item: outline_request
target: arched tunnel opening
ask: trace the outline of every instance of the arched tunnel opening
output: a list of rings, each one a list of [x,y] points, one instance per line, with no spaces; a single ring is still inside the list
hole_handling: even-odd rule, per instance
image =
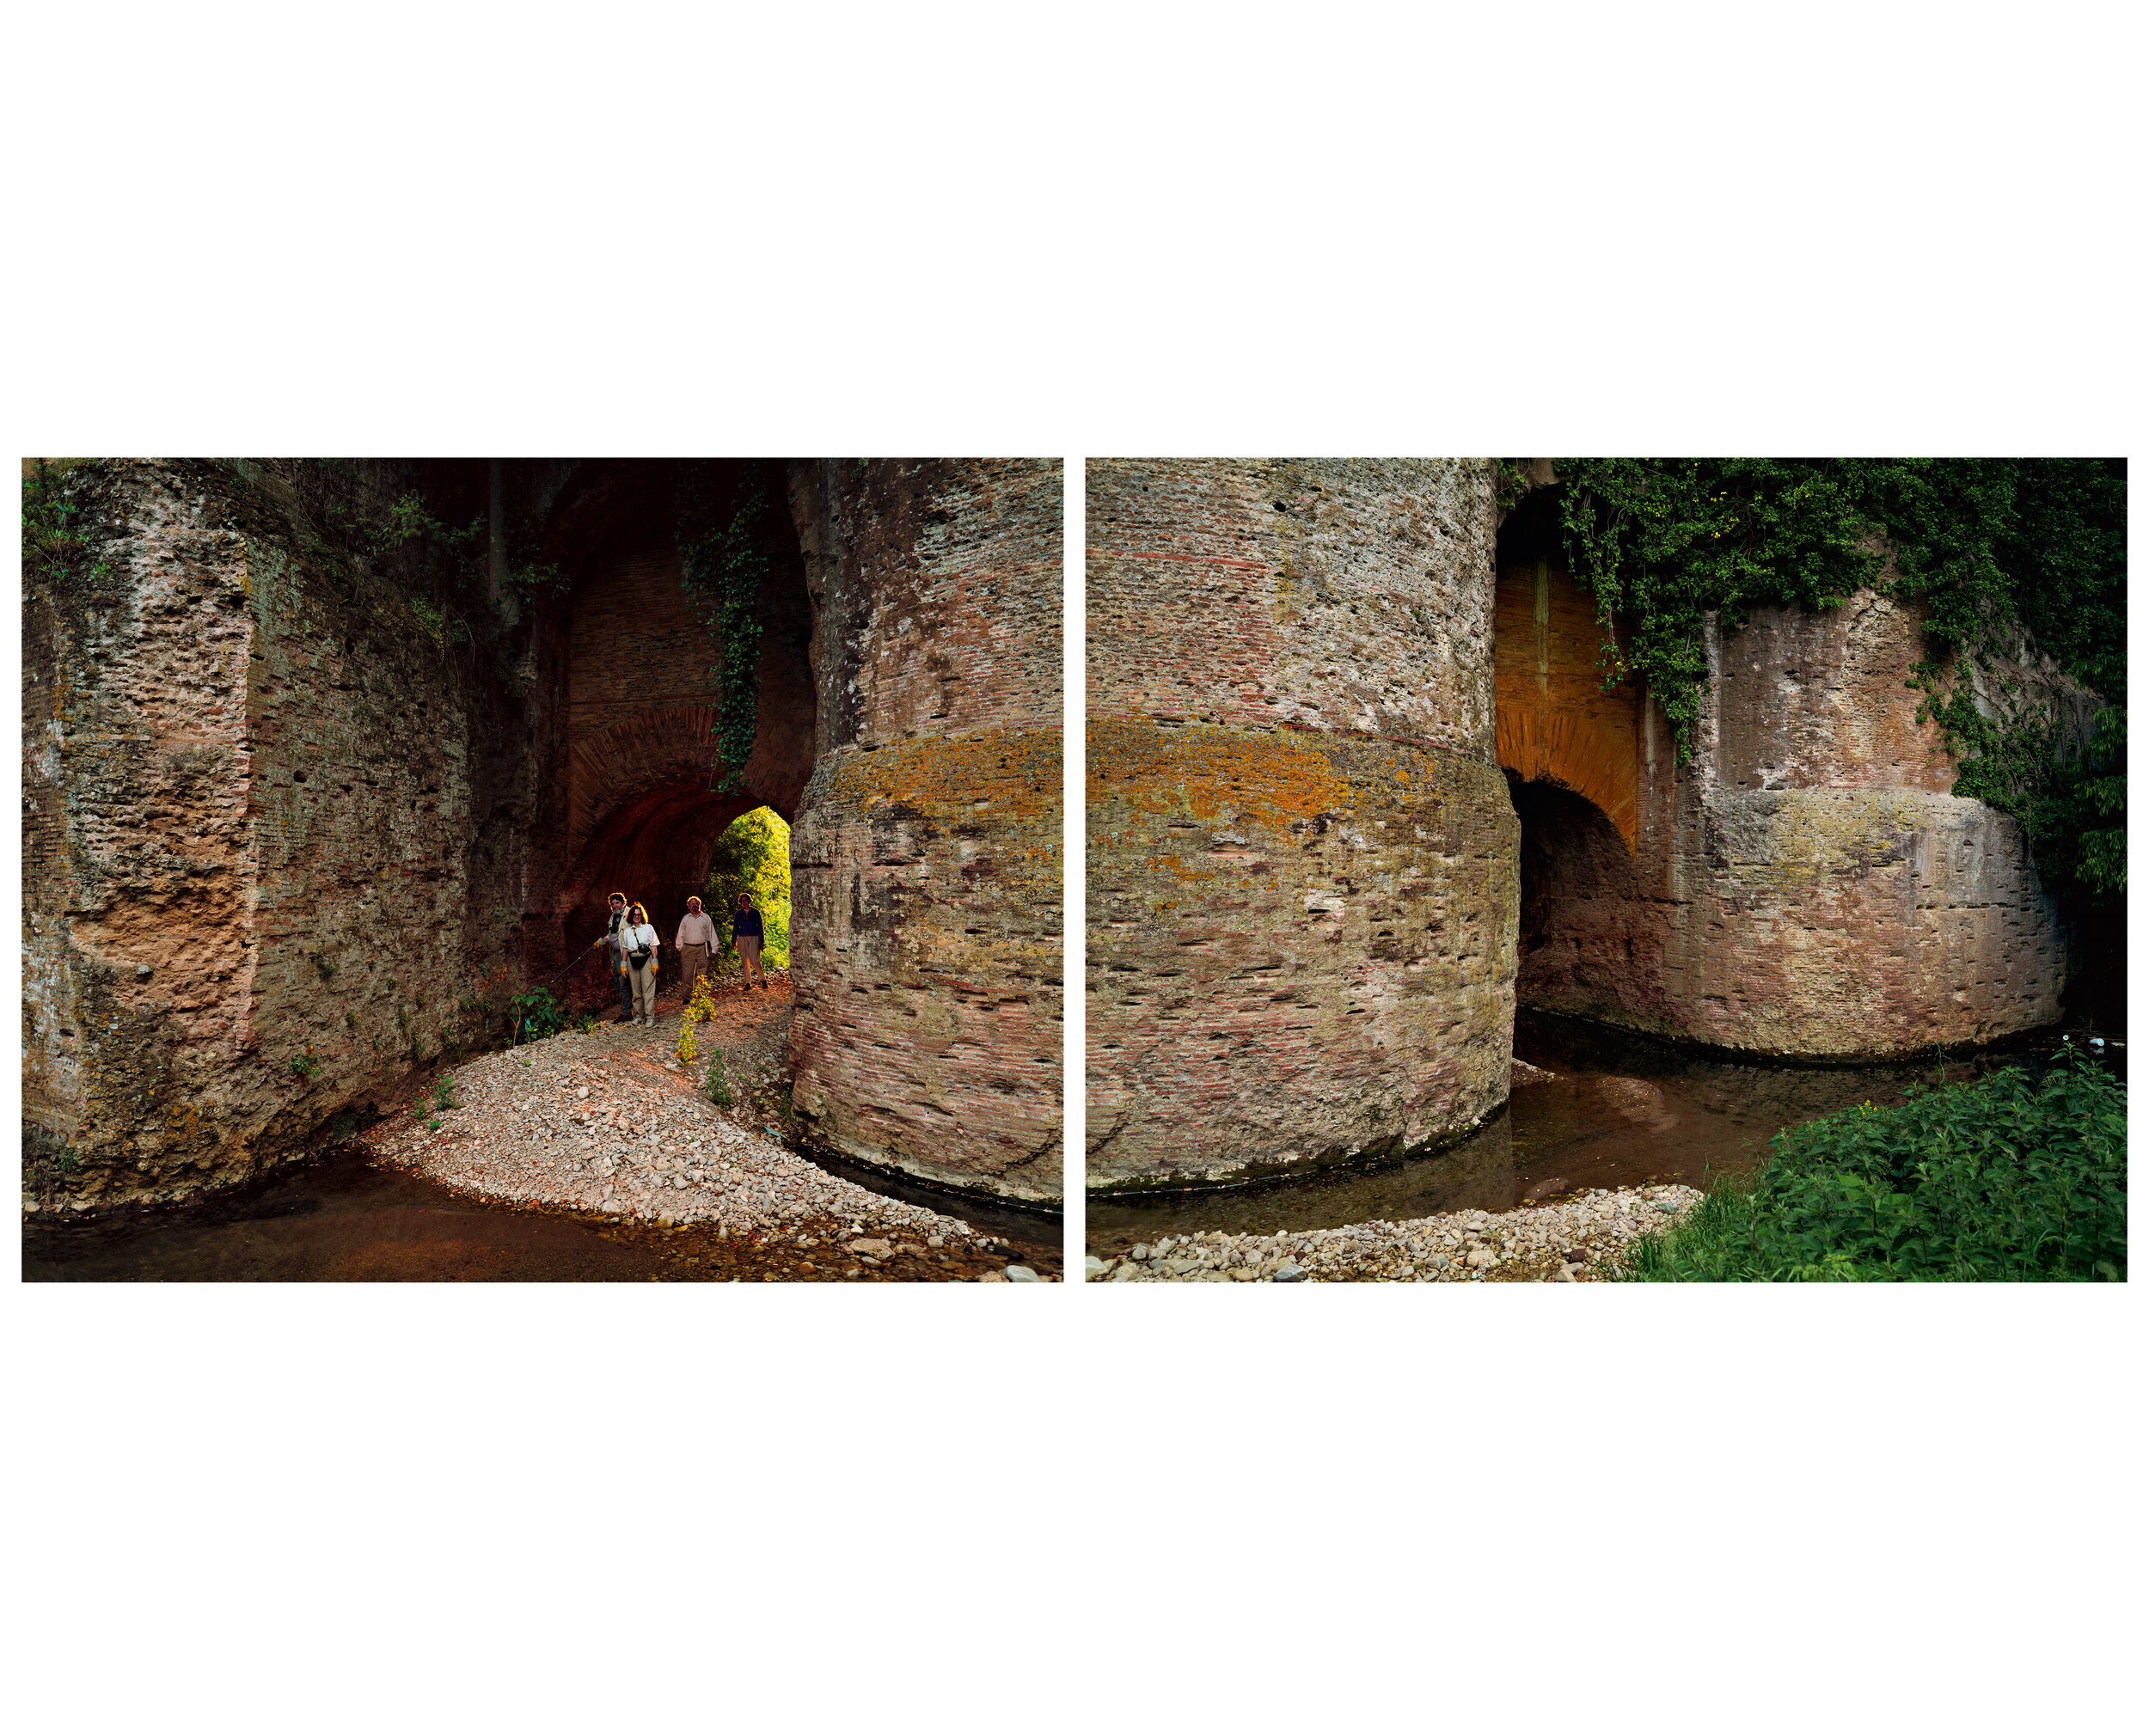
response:
[[[1497,534],[1495,671],[1497,752],[1521,826],[1516,994],[1518,1006],[1585,1014],[1617,1015],[1647,980],[1657,951],[1648,904],[1640,897],[1636,855],[1639,793],[1639,697],[1630,684],[1604,685],[1604,627],[1593,600],[1569,573],[1556,486],[1534,488],[1504,517]]]
[[[589,467],[554,510],[544,544],[566,578],[560,672],[564,724],[552,785],[560,876],[554,898],[560,963],[571,966],[605,929],[610,893],[644,905],[661,939],[659,993],[677,989],[679,965],[674,937],[695,896],[728,938],[729,914],[712,899],[711,876],[726,837],[743,819],[766,810],[785,841],[814,764],[817,702],[809,653],[813,619],[802,554],[787,510],[779,466],[742,461],[707,465],[699,479],[758,582],[732,609],[689,584],[681,550],[677,466],[624,463]],[[736,678],[725,634],[753,632],[751,748],[741,767],[726,763],[726,730],[737,740],[738,703],[726,707],[726,682]],[[568,997],[593,1012],[613,1003],[609,976],[596,966],[569,973]],[[781,864],[787,926],[789,863]]]
[[[1636,895],[1634,861],[1615,825],[1594,802],[1553,782],[1521,779],[1509,773],[1509,793],[1521,824],[1517,995],[1520,1002],[1570,1006],[1577,995],[1611,994],[1633,963],[1629,918]]]
[[[1500,570],[1534,565],[1540,561],[1564,567],[1567,558],[1561,525],[1558,486],[1532,487],[1500,521],[1496,534],[1496,567]]]
[[[761,959],[768,969],[785,969],[789,963],[791,909],[790,825],[772,809],[764,806],[740,816],[727,828],[716,844],[701,895],[706,908],[715,921],[721,943],[713,963],[727,975],[738,969],[738,957],[730,938],[731,919],[743,893],[762,915],[764,934]]]

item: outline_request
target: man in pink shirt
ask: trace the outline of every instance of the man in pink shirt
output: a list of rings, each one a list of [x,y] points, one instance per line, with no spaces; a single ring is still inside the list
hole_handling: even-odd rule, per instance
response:
[[[689,896],[687,914],[679,925],[674,942],[680,955],[682,993],[689,1000],[695,993],[697,979],[705,973],[719,939],[713,920],[704,913],[699,896]]]

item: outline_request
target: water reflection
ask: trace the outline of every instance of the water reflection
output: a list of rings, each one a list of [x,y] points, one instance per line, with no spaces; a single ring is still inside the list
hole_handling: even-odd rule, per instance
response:
[[[1768,1141],[1779,1128],[1863,1101],[1897,1103],[1913,1079],[1959,1081],[1996,1066],[2044,1054],[2047,1045],[1950,1062],[1830,1068],[1734,1064],[1580,1022],[1526,1013],[1517,1018],[1515,1057],[1546,1073],[1515,1086],[1506,1113],[1448,1152],[1413,1162],[1326,1172],[1319,1177],[1143,1201],[1093,1198],[1087,1206],[1087,1251],[1109,1257],[1148,1238],[1208,1230],[1263,1233],[1411,1218],[1458,1209],[1503,1210],[1578,1189],[1673,1180],[1703,1186],[1712,1175],[1749,1172],[1766,1160]]]
[[[24,1228],[22,1277],[33,1281],[643,1281],[661,1264],[649,1249],[609,1237],[590,1223],[477,1207],[431,1181],[370,1167],[360,1156],[342,1154],[315,1161],[187,1216],[79,1226]]]

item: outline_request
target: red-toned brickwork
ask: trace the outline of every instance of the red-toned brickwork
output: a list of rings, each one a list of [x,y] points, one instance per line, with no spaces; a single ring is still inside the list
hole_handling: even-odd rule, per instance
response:
[[[1563,568],[1547,560],[1501,567],[1497,578],[1495,635],[1496,741],[1498,763],[1523,781],[1543,781],[1582,795],[1601,810],[1632,851],[1635,843],[1638,712],[1638,694],[1629,682],[1606,691],[1598,661],[1602,633],[1594,608]]]
[[[1510,1045],[1515,909],[1515,817],[1492,756],[1492,467],[1484,461],[1105,461],[1088,470],[1088,1186],[1106,1189],[1283,1173],[1350,1157],[1426,1150],[1466,1130],[1504,1099]]]
[[[654,468],[613,464],[573,479],[554,539],[576,581],[566,613],[561,749],[552,772],[551,811],[563,829],[547,902],[559,914],[561,961],[603,928],[608,894],[617,889],[645,905],[667,942],[704,882],[713,845],[735,817],[765,804],[791,821],[813,765],[817,701],[809,664],[811,617],[796,551],[778,557],[763,590],[755,745],[741,777],[734,782],[716,752],[718,645],[683,593],[668,501]],[[603,1002],[609,988],[591,972],[576,984],[591,1003]]]
[[[479,977],[514,960],[517,926],[510,890],[528,871],[523,848],[542,762],[506,751],[508,708],[449,646],[434,642],[407,601],[321,542],[288,478],[269,465],[112,462],[70,480],[92,547],[66,584],[41,584],[26,601],[26,779],[40,822],[25,868],[26,1143],[70,1148],[73,1204],[173,1197],[246,1175],[435,1054]],[[383,517],[400,479],[353,468],[350,504]]]
[[[1032,1199],[1057,1199],[1062,1189],[1061,733],[1055,729],[915,737],[872,751],[830,755],[811,784],[793,837],[793,976],[798,998],[792,1048],[797,1109],[836,1147],[936,1180]]]

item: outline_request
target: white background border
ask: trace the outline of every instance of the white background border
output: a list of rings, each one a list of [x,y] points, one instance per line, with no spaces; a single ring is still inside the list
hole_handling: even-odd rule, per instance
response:
[[[1800,9],[1303,6],[651,8],[417,6],[345,13],[237,5],[51,10],[14,21],[8,417],[17,452],[355,453],[2130,452],[2140,415],[2137,25],[2118,8],[1812,4]],[[1679,1293],[1609,1289],[550,1288],[73,1289],[9,1291],[15,1702],[40,1724],[75,1730],[652,1729],[667,1714],[741,1730],[1448,1727],[1467,1720],[1696,1731],[2089,1728],[2125,1703],[2140,1550],[2140,1307],[2125,1290]]]

